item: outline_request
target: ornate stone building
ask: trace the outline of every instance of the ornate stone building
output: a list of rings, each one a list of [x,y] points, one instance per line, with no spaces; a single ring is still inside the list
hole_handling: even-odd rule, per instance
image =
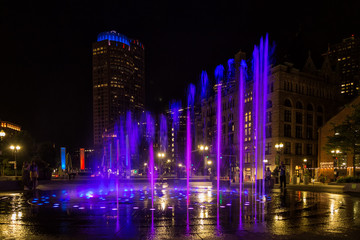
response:
[[[276,165],[276,158],[280,162],[284,162],[287,167],[288,176],[292,176],[304,168],[304,159],[307,159],[306,166],[312,168],[317,166],[317,143],[318,137],[317,130],[338,111],[340,105],[336,82],[336,77],[331,68],[328,58],[325,58],[322,68],[317,70],[310,56],[302,70],[297,69],[290,63],[284,63],[271,67],[268,85],[266,113],[266,145],[265,152],[266,156],[265,163],[273,170]],[[231,177],[238,176],[239,156],[239,139],[238,134],[239,124],[238,89],[237,85],[238,71],[233,79],[236,84],[225,84],[234,81],[227,79],[223,85],[222,102],[222,175]],[[244,175],[245,180],[252,180],[254,173],[254,128],[253,123],[254,115],[252,111],[253,101],[252,79],[249,75],[246,84],[246,93],[244,97],[245,105],[245,121],[244,125],[245,131],[244,141],[245,145],[245,153],[244,160],[245,164]],[[199,124],[205,131],[206,139],[196,138],[199,143],[205,141],[210,147],[209,157],[214,156],[216,151],[215,147],[216,129],[215,96],[213,95],[201,102],[201,118],[206,120]],[[240,62],[245,56],[239,57],[240,52],[235,58],[235,65],[237,70]],[[283,144],[283,149],[276,149],[275,144]]]

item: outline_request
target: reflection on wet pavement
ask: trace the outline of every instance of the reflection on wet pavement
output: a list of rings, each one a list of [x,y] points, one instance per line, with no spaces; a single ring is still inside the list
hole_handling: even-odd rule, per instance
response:
[[[278,237],[289,239],[299,238],[338,237],[347,237],[351,239],[359,234],[359,205],[360,199],[349,195],[285,190],[276,189],[268,196],[255,196],[251,193],[251,189],[246,189],[241,197],[241,204],[239,194],[236,190],[224,190],[219,193],[219,205],[216,204],[217,192],[210,188],[193,188],[189,200],[186,195],[186,189],[170,188],[157,189],[153,200],[155,210],[151,210],[152,201],[150,191],[145,188],[128,188],[123,186],[118,189],[110,187],[75,189],[56,191],[42,191],[7,194],[0,195],[0,232],[1,239],[27,239],[31,238],[42,239],[62,238],[81,239],[117,238],[124,239],[236,239],[243,237],[254,239],[266,239]]]

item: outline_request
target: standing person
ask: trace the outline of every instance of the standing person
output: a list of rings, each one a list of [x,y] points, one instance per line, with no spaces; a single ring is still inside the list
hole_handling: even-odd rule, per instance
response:
[[[25,186],[30,189],[30,164],[27,163],[29,162],[25,162],[23,163],[22,174],[22,178],[24,186]]]
[[[265,172],[265,184],[266,190],[269,190],[271,185],[271,172],[269,167],[268,166]]]
[[[38,172],[38,168],[35,162],[36,161],[32,161],[32,163],[30,167],[30,174],[32,189],[35,190],[37,185]]]
[[[283,186],[283,184],[285,189],[286,187],[286,177],[285,166],[283,162],[282,161],[280,168],[280,188],[284,187]]]

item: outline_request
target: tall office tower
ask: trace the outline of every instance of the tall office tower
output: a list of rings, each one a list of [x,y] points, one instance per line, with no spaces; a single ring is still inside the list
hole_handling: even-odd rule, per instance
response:
[[[339,74],[341,79],[340,88],[340,93],[344,96],[355,96],[359,95],[360,81],[360,38],[353,35],[350,38],[343,39],[341,43],[334,44],[329,46],[328,52],[325,54],[329,56],[332,66],[337,69],[338,74]]]
[[[133,112],[135,117],[144,110],[145,100],[145,81],[144,58],[144,45],[137,40],[130,39],[125,36],[114,31],[104,32],[98,34],[97,41],[93,43],[93,117],[94,145],[97,149],[102,147],[102,138],[107,131],[113,128],[115,122],[129,110]]]

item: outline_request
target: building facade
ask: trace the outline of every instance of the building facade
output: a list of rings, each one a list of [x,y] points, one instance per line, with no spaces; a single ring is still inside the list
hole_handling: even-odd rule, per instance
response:
[[[266,107],[266,119],[265,132],[266,136],[265,147],[265,165],[274,170],[277,164],[282,162],[286,165],[288,176],[299,174],[304,167],[304,158],[307,162],[306,167],[312,168],[317,166],[317,129],[338,111],[339,104],[336,82],[336,76],[331,70],[328,59],[325,60],[321,69],[316,69],[310,57],[301,71],[289,63],[282,64],[271,67],[269,77]],[[254,159],[254,137],[253,88],[253,80],[250,75],[246,81],[246,92],[244,98],[245,107],[244,120],[244,139],[239,139],[239,96],[237,84],[223,84],[222,103],[222,136],[221,140],[222,150],[222,175],[237,179],[239,168],[239,141],[244,141],[244,179],[250,181],[254,179],[255,164]],[[196,139],[200,143],[209,144],[211,151],[210,156],[215,156],[216,126],[216,101],[215,96],[211,96],[201,103],[201,113],[204,123],[198,123],[206,132]],[[240,57],[236,57],[235,66],[239,66]],[[276,148],[280,143],[282,143],[283,148]],[[240,76],[237,72],[234,76]]]
[[[97,41],[93,43],[93,47],[92,51],[93,57],[93,119],[94,145],[95,149],[102,149],[103,141],[103,136],[114,127],[115,122],[118,121],[120,116],[125,116],[126,112],[131,111],[136,117],[144,110],[145,102],[145,75],[144,52],[144,47],[142,43],[137,40],[130,39],[114,30],[109,32],[103,32],[98,35]]]
[[[339,177],[349,175],[353,175],[354,163],[357,170],[360,166],[359,159],[360,159],[360,155],[358,154],[355,155],[355,163],[352,162],[354,156],[352,152],[347,152],[340,148],[330,149],[330,153],[326,146],[328,138],[335,135],[334,128],[335,125],[339,125],[346,121],[347,117],[354,112],[354,106],[360,106],[360,97],[357,97],[350,103],[346,105],[334,116],[328,121],[319,129],[318,154],[318,160],[319,158],[317,177],[322,176],[327,178],[323,179],[326,181],[332,181]]]

